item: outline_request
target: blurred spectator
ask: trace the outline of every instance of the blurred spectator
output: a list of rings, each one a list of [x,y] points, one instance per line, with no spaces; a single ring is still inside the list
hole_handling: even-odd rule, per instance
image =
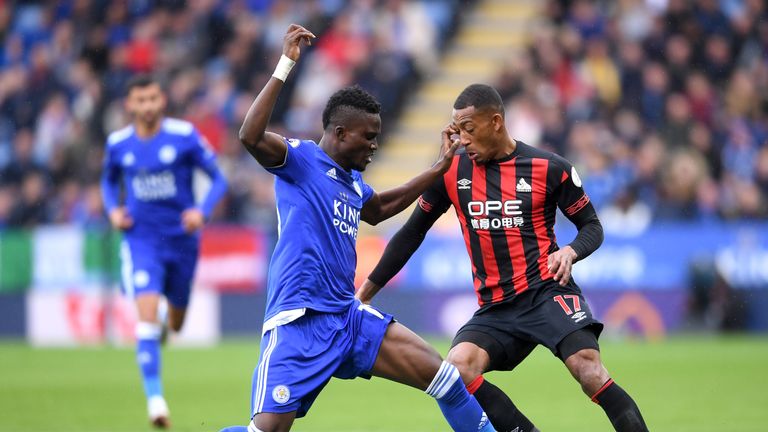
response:
[[[36,171],[32,171],[25,175],[21,182],[19,198],[15,203],[9,216],[8,224],[12,226],[17,226],[29,228],[42,224],[50,222],[50,215],[48,203],[46,200],[46,181],[43,174]]]
[[[29,174],[33,172],[44,172],[46,167],[36,162],[33,156],[34,146],[34,138],[30,129],[22,129],[17,132],[14,138],[13,145],[13,163],[9,163],[0,173],[0,185],[10,185],[16,187],[20,186],[24,178]]]
[[[603,209],[600,215],[600,219],[606,233],[615,236],[623,236],[632,237],[642,234],[651,224],[653,215],[648,205],[638,200],[637,194],[634,188],[629,188],[621,191],[616,198],[613,203]]]
[[[746,324],[747,310],[744,299],[738,290],[733,289],[711,258],[702,257],[692,262],[689,271],[690,289],[688,321],[688,325],[695,329],[718,330],[743,330]]]

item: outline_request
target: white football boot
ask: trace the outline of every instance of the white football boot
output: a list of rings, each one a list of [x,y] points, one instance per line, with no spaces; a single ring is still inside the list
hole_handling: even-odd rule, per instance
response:
[[[149,420],[154,427],[162,429],[166,429],[170,427],[169,412],[168,406],[164,398],[158,395],[159,396],[153,396],[148,399],[148,408]]]

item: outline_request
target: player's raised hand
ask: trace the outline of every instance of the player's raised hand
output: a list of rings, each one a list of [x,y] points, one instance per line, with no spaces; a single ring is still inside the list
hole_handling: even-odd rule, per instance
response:
[[[181,215],[181,219],[182,225],[187,233],[191,233],[196,231],[200,229],[204,225],[205,219],[203,214],[201,210],[196,208],[191,208],[183,211]]]
[[[111,224],[115,229],[122,230],[127,230],[133,226],[133,220],[129,214],[124,206],[120,206],[113,209],[109,214],[109,219]]]
[[[444,172],[447,171],[450,166],[455,153],[460,145],[460,141],[457,135],[459,132],[452,124],[448,124],[443,130],[441,134],[442,140],[440,152],[438,159],[437,164]]]
[[[569,246],[565,246],[565,247],[549,255],[548,260],[548,270],[553,274],[554,280],[558,282],[560,286],[565,286],[570,279],[573,263],[577,256],[576,252]]]
[[[302,40],[308,45],[312,45],[312,40],[316,38],[314,34],[302,26],[295,24],[291,24],[288,29],[284,37],[283,54],[284,55],[294,61],[299,59],[301,51],[300,49]]]

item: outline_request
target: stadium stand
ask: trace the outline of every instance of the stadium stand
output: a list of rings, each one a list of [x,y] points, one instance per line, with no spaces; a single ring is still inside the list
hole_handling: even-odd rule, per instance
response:
[[[509,130],[521,140],[563,153],[577,165],[608,229],[631,222],[639,230],[654,220],[759,219],[767,214],[768,177],[766,51],[768,32],[765,6],[759,1],[602,2],[589,0],[536,2],[488,0],[473,6],[461,1],[386,1],[298,0],[112,2],[88,1],[3,3],[0,7],[0,29],[5,43],[0,48],[0,227],[33,226],[46,223],[104,224],[96,183],[105,132],[126,122],[119,101],[123,85],[133,73],[151,71],[162,77],[170,92],[170,113],[193,121],[213,143],[234,186],[216,219],[238,222],[272,224],[273,213],[268,180],[243,154],[233,134],[257,85],[266,80],[280,50],[282,29],[291,21],[305,23],[321,36],[310,60],[304,63],[275,114],[288,134],[318,134],[318,114],[330,90],[357,81],[382,99],[389,138],[370,174],[371,183],[385,188],[433,160],[436,134],[447,120],[451,99],[463,85],[475,81],[493,81],[507,100]],[[454,43],[447,44],[456,29],[460,29]]]

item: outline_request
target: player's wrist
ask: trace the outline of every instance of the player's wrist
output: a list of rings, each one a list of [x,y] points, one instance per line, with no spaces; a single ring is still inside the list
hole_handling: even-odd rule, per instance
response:
[[[285,82],[290,72],[296,63],[295,61],[289,58],[283,54],[280,59],[272,75],[274,77],[278,79],[283,82]]]

